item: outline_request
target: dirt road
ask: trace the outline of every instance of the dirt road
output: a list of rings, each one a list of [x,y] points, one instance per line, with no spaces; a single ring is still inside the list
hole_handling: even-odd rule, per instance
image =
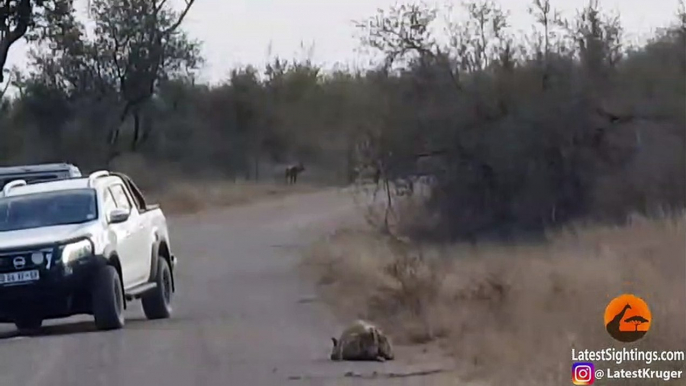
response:
[[[327,358],[331,344],[330,337],[338,332],[341,326],[334,320],[325,306],[316,300],[313,286],[299,276],[296,266],[299,258],[296,247],[345,220],[355,218],[355,210],[350,195],[339,191],[325,191],[203,214],[169,219],[172,236],[172,247],[180,258],[174,318],[163,321],[145,321],[139,302],[130,304],[124,330],[105,332],[94,331],[91,317],[77,317],[48,323],[43,334],[33,337],[17,337],[12,326],[0,325],[0,386],[94,386],[103,385],[227,386],[303,384],[314,385],[372,384],[437,384],[427,376],[367,380],[349,375],[367,376],[373,374],[415,372],[408,356],[386,364],[329,362]],[[443,379],[439,384],[454,384]]]

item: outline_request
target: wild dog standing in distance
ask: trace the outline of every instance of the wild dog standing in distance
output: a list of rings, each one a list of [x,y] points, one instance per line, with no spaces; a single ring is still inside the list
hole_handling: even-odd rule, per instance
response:
[[[358,320],[342,332],[340,339],[332,338],[333,346],[330,359],[336,361],[379,361],[381,362],[394,359],[393,349],[389,338],[385,335],[381,329],[363,320]]]
[[[289,184],[294,184],[297,182],[297,178],[298,174],[305,170],[305,168],[301,161],[296,165],[292,165],[287,167],[285,171],[286,183]]]

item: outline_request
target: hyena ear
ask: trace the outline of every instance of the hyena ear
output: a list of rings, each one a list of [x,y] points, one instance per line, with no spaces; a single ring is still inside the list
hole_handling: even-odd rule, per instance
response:
[[[331,339],[333,343],[333,345],[335,348],[338,344],[338,342],[336,338],[332,337]]]

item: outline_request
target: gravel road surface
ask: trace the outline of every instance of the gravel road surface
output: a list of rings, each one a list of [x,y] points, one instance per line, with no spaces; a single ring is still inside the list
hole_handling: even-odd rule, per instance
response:
[[[356,211],[349,194],[338,190],[328,190],[189,216],[169,218],[172,247],[179,258],[177,286],[172,319],[148,322],[143,315],[139,302],[130,303],[124,330],[104,332],[95,331],[90,317],[85,316],[47,322],[42,334],[30,337],[17,336],[13,325],[0,325],[0,386],[177,386],[317,385],[377,384],[388,385],[439,385],[458,384],[447,374],[392,377],[388,375],[427,371],[437,367],[435,363],[419,363],[411,354],[383,364],[368,363],[330,362],[327,357],[331,346],[330,336],[338,334],[342,326],[316,298],[312,284],[300,276],[296,267],[299,258],[297,247],[344,221],[356,221]]]

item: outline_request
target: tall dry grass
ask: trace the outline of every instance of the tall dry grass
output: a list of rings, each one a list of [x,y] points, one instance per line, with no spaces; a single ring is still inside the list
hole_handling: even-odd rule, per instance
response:
[[[291,194],[309,192],[316,190],[317,186],[309,184],[286,185],[282,180],[251,181],[239,180],[233,181],[210,170],[203,175],[190,176],[179,167],[172,164],[156,164],[148,161],[140,155],[126,155],[120,157],[113,162],[112,169],[128,174],[143,191],[147,200],[160,204],[164,212],[172,214],[184,214],[193,213],[213,208],[245,204],[268,198],[274,198]]]
[[[264,199],[280,197],[287,195],[314,191],[317,188],[309,185],[298,185],[294,186],[280,185],[273,183],[258,183],[242,181],[236,182],[212,180],[208,181],[185,181],[176,183],[161,191],[152,191],[149,195],[152,201],[158,202],[166,212],[177,214],[195,213],[207,209],[252,203]]]
[[[323,295],[346,318],[362,317],[375,321],[389,331],[397,343],[408,344],[436,341],[455,357],[457,365],[468,379],[488,380],[494,385],[537,385],[546,386],[570,384],[571,349],[636,348],[647,350],[684,350],[686,345],[686,219],[681,216],[656,220],[638,219],[623,227],[581,226],[551,235],[548,242],[536,245],[487,245],[420,248],[363,230],[342,230],[314,244],[306,253],[303,266],[316,275]],[[603,311],[612,297],[630,291],[647,300],[653,316],[652,328],[643,339],[632,344],[615,342],[604,329]],[[686,384],[686,363],[652,363],[650,368],[683,370],[682,379],[668,384]],[[626,380],[607,383],[627,385],[657,385],[665,382],[641,380]],[[604,364],[608,367],[620,369],[647,367],[641,363]]]

